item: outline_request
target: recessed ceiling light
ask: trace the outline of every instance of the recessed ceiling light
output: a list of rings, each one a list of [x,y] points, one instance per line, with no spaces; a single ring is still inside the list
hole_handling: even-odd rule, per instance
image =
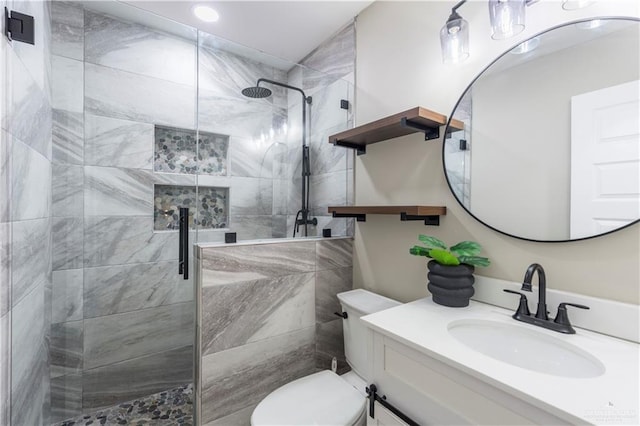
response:
[[[219,15],[217,11],[210,7],[205,5],[195,5],[192,10],[195,16],[201,20],[205,22],[215,22],[219,20]]]

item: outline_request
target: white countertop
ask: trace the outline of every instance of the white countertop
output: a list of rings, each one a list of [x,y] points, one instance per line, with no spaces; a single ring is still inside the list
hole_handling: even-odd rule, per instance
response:
[[[513,311],[474,301],[466,308],[450,308],[435,304],[429,297],[413,302],[362,317],[367,326],[380,333],[488,383],[572,423],[614,424],[635,425],[640,424],[640,345],[627,341],[576,328],[577,334],[567,335],[517,321],[511,318]],[[561,377],[532,371],[503,362],[477,352],[460,342],[449,333],[447,324],[460,319],[490,320],[518,327],[525,327],[572,344],[589,353],[604,364],[606,371],[598,377],[588,378]]]

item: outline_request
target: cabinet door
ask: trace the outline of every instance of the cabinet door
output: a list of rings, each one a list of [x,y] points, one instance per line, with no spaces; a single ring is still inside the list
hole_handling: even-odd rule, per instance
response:
[[[390,411],[376,401],[375,404],[375,419],[367,416],[367,426],[407,426],[407,424],[395,415]]]

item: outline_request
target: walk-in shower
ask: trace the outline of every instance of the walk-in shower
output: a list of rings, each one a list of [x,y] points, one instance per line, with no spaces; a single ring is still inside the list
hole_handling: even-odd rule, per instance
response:
[[[306,104],[312,105],[312,96],[306,96],[304,91],[300,88],[276,81],[264,78],[259,78],[255,86],[246,88],[242,90],[242,95],[252,98],[265,98],[272,95],[272,91],[265,87],[261,87],[259,83],[266,83],[275,85],[297,91],[301,94],[303,99],[302,104],[302,169],[301,173],[302,177],[301,188],[301,208],[296,214],[293,230],[293,236],[294,238],[300,229],[300,225],[304,225],[304,236],[308,236],[308,225],[317,225],[317,218],[311,218],[309,209],[310,187],[310,178],[311,174],[310,165],[310,155],[309,146],[307,138],[307,113]]]

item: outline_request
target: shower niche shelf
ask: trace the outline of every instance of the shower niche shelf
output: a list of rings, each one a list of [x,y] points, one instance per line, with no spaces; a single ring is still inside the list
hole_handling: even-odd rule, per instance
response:
[[[329,136],[329,143],[356,150],[358,155],[366,154],[366,146],[375,143],[418,132],[425,132],[425,141],[440,138],[440,127],[447,124],[447,117],[441,114],[422,107],[416,107],[406,111],[389,116],[351,129]],[[457,120],[452,120],[451,127],[455,130],[460,130],[464,128],[464,124]]]
[[[355,218],[360,222],[365,222],[367,214],[380,215],[399,215],[401,221],[415,221],[417,220],[424,221],[425,225],[439,226],[440,216],[446,215],[446,207],[442,206],[329,206],[328,211],[333,217],[338,218],[344,217]]]

